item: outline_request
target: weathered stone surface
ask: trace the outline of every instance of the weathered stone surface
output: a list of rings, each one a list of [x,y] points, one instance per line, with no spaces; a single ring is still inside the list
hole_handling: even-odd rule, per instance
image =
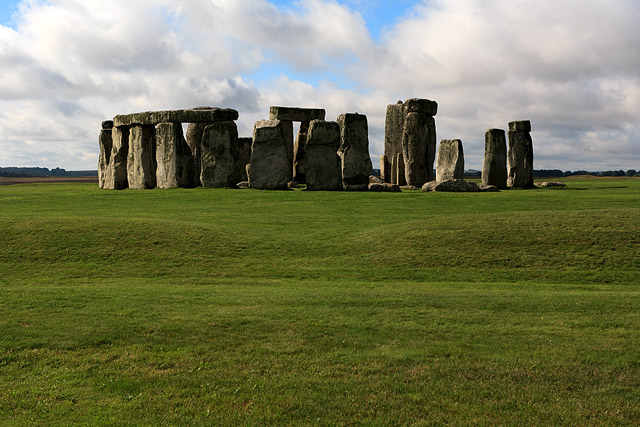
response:
[[[508,170],[509,173],[507,185],[510,187],[523,188],[530,188],[534,187],[533,172],[533,151],[532,140],[529,132],[521,131],[509,131],[508,136],[509,140],[508,161],[509,159]]]
[[[368,184],[369,177],[372,173],[373,169],[369,151],[368,124],[366,115],[354,114],[342,114],[336,119],[340,127],[340,147],[338,153],[341,159],[342,175],[343,185],[359,185]]]
[[[285,144],[287,151],[287,158],[291,176],[293,177],[293,168],[294,148],[293,121],[280,120],[284,135],[285,139]]]
[[[203,123],[189,123],[186,134],[186,142],[191,151],[194,162],[196,169],[196,175],[199,181],[200,174],[201,156],[201,151],[202,137],[204,133],[204,129],[212,122],[207,123],[205,122]]]
[[[531,132],[531,123],[528,119],[523,121],[518,121],[510,122],[509,125],[509,129],[510,131],[514,131]]]
[[[340,128],[338,123],[319,120],[315,120],[310,123],[306,147],[306,178],[307,190],[322,190],[326,191],[339,190],[343,188],[341,176],[341,163],[340,158],[337,152],[340,146]]]
[[[485,147],[484,160],[482,174],[482,184],[494,186],[500,188],[506,188],[507,184],[507,148],[505,131],[501,129],[488,129],[485,134]]]
[[[434,165],[436,158],[436,146],[437,146],[435,118],[430,116],[427,120],[427,158],[426,162],[427,172],[427,181],[431,181],[435,179],[435,174]]]
[[[384,183],[385,182],[389,182],[390,180],[391,170],[391,166],[390,162],[388,162],[385,156],[381,155],[379,158],[380,164],[380,175]]]
[[[288,155],[282,123],[280,120],[265,120],[256,122],[254,129],[252,151],[248,173],[250,186],[257,189],[276,190],[287,189],[287,183],[292,180],[291,168],[288,159]]]
[[[344,186],[344,190],[347,191],[352,191],[357,192],[364,191],[368,191],[369,184],[358,184],[354,185],[348,185]]]
[[[305,152],[307,138],[310,122],[302,122],[300,126],[294,147],[293,176],[295,181],[301,183],[306,183],[306,150]]]
[[[405,168],[404,157],[402,153],[397,153],[399,154],[396,154],[397,175],[395,181],[399,186],[403,186],[407,185],[406,176],[406,172]]]
[[[566,187],[566,184],[562,182],[554,181],[548,181],[537,184],[540,187]]]
[[[324,120],[326,113],[324,109],[303,108],[295,107],[291,107],[271,106],[269,118],[271,120],[294,121],[305,122],[310,122],[313,120]]]
[[[390,183],[393,184],[397,184],[398,172],[398,164],[399,156],[395,153],[391,158],[391,174]]]
[[[105,130],[104,125],[99,136],[99,149],[100,149],[98,165],[98,169],[99,187],[103,189],[105,183],[111,158],[112,150],[112,128],[106,129]]]
[[[157,163],[156,175],[157,187],[161,188],[194,187],[199,184],[196,165],[191,150],[186,141],[183,135],[182,125],[179,123],[161,123],[156,126],[156,165]]]
[[[454,139],[452,140],[441,140],[440,145],[436,174],[436,181],[457,180],[462,180],[464,176],[464,159],[462,141],[458,139]]]
[[[155,125],[161,123],[171,122],[180,123],[201,123],[237,120],[239,116],[238,111],[230,109],[197,107],[199,108],[193,109],[144,112],[122,115],[118,115],[114,117],[114,126],[149,125]]]
[[[236,173],[240,181],[248,181],[247,170],[246,166],[250,163],[251,152],[251,148],[253,140],[249,137],[238,138],[237,148],[236,165]]]
[[[406,115],[405,120],[402,141],[402,151],[404,162],[406,184],[421,187],[428,179],[429,173],[428,169],[429,131],[430,116],[420,113],[411,112]]]
[[[129,147],[127,162],[127,177],[130,189],[151,189],[156,187],[156,157],[155,126],[131,126],[130,132]]]
[[[127,163],[129,144],[130,129],[127,127],[112,127],[112,148],[110,158],[104,178],[103,188],[108,189],[114,189],[119,190],[128,188],[127,171]]]
[[[403,185],[405,186],[400,186],[400,189],[403,190],[417,190],[417,187],[410,185]]]
[[[383,179],[374,175],[370,175],[369,180],[369,184],[376,183],[382,184],[386,183]]]
[[[429,192],[429,191],[442,192],[479,192],[480,190],[478,184],[460,179],[449,179],[451,180],[439,181],[432,181],[425,183],[422,187],[422,191]]]
[[[499,187],[492,185],[481,184],[478,186],[480,192],[498,192],[500,191]]]
[[[104,130],[110,130],[114,127],[114,123],[113,120],[107,120],[102,122],[101,127]]]
[[[402,153],[402,142],[405,116],[404,107],[402,101],[398,101],[397,104],[388,105],[387,107],[385,123],[385,140],[384,153],[387,164],[391,165],[394,156],[399,153]],[[383,175],[383,179],[388,182],[393,181],[393,172],[389,168],[390,176]]]
[[[382,183],[370,183],[368,187],[369,191],[380,192],[401,192],[401,191],[400,187],[396,184]]]
[[[215,188],[232,187],[236,185],[240,180],[237,174],[236,163],[236,156],[238,135],[236,123],[232,121],[225,122],[216,122],[206,127],[203,135],[201,151],[202,155],[200,181],[203,186]]]
[[[437,102],[426,99],[411,98],[405,101],[404,106],[407,113],[411,113],[415,112],[425,114],[431,116],[435,116],[438,110],[438,106]]]

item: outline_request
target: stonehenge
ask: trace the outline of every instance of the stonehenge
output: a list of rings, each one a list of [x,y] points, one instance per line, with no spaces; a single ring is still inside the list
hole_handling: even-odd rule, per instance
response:
[[[237,110],[207,107],[178,110],[156,111],[119,115],[102,123],[99,138],[98,178],[100,188],[113,189],[191,188],[201,186],[215,188],[250,188],[268,190],[288,190],[306,183],[306,190],[393,191],[422,188],[426,191],[495,191],[509,187],[526,188],[533,187],[533,151],[530,121],[509,122],[508,149],[504,129],[490,129],[485,132],[485,151],[481,186],[464,182],[464,157],[462,141],[458,139],[442,139],[438,153],[437,170],[433,168],[436,157],[436,130],[434,117],[437,113],[438,103],[425,99],[412,98],[387,106],[385,122],[384,155],[380,155],[380,177],[374,177],[369,150],[368,120],[365,115],[354,113],[340,114],[335,121],[325,121],[326,113],[324,109],[270,106],[268,119],[255,122],[252,137],[239,137],[236,121],[239,117]],[[294,142],[293,122],[301,123]]]

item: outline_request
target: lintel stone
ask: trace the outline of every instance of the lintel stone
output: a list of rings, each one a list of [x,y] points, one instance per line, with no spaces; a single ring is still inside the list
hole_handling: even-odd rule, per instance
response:
[[[306,108],[290,107],[270,106],[270,120],[294,121],[305,122],[310,122],[313,120],[324,120],[326,113],[324,109],[316,109]]]
[[[512,131],[516,131],[531,132],[531,123],[528,119],[524,121],[518,121],[510,122],[509,125],[509,130]]]
[[[113,121],[115,126],[146,125],[155,125],[161,123],[204,123],[224,121],[233,121],[238,119],[239,115],[238,111],[231,109],[214,108],[204,109],[200,107],[197,109],[173,110],[144,112],[115,116]]]
[[[437,102],[426,99],[411,98],[404,102],[404,107],[407,113],[417,112],[418,113],[422,113],[430,116],[434,116],[437,114],[438,106]]]

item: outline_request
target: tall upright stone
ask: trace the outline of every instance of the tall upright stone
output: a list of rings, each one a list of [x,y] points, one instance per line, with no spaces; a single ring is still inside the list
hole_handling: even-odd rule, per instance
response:
[[[151,189],[156,187],[156,169],[155,138],[155,126],[149,125],[133,125],[130,132],[129,151],[127,161],[127,177],[130,189]]]
[[[386,161],[386,157],[384,155],[380,155],[379,157],[380,167],[380,177],[384,182],[386,177],[390,176],[391,170],[390,172],[391,165]]]
[[[112,151],[112,135],[113,121],[103,121],[99,137],[99,149],[100,149],[98,165],[99,188],[104,188]]]
[[[189,123],[186,134],[186,142],[192,154],[192,156],[196,169],[195,173],[196,177],[200,177],[201,151],[201,147],[203,134],[205,129],[211,122],[207,123],[206,122],[202,123]]]
[[[370,176],[372,175],[373,169],[369,151],[368,124],[366,115],[354,114],[342,114],[337,118],[337,122],[340,128],[340,147],[338,153],[341,159],[342,177],[343,186],[354,185],[368,185]]]
[[[299,183],[306,183],[306,144],[310,123],[309,121],[305,121],[301,123],[294,147],[293,174],[293,180]]]
[[[482,174],[482,185],[492,185],[503,189],[507,187],[507,148],[505,131],[501,129],[488,129],[485,134],[485,150]]]
[[[204,187],[222,188],[235,186],[239,181],[236,164],[238,134],[236,123],[232,121],[216,122],[211,124],[206,127],[203,135],[201,147],[201,170],[200,181]]]
[[[402,151],[405,174],[407,184],[420,187],[428,180],[428,159],[429,131],[428,127],[429,121],[429,116],[416,112],[411,112],[406,115],[403,133],[402,144]]]
[[[341,176],[341,161],[338,153],[341,138],[340,133],[340,126],[335,122],[330,122],[319,120],[315,120],[311,122],[308,133],[306,148],[306,178],[307,190],[341,190],[343,187]]]
[[[439,182],[448,180],[463,179],[464,177],[464,158],[462,141],[458,139],[454,139],[452,140],[443,140],[441,141],[439,150],[436,174],[436,180]]]
[[[199,185],[198,172],[192,151],[184,137],[181,123],[161,123],[156,126],[156,161],[157,167],[156,172],[157,188],[195,187]]]
[[[395,157],[396,157],[396,171],[397,175],[395,179],[396,185],[403,186],[407,185],[406,174],[406,170],[404,161],[404,157],[402,153],[397,153]]]
[[[392,104],[387,106],[385,122],[384,165],[381,160],[381,170],[389,172],[380,176],[387,182],[392,182],[394,178],[391,164],[397,153],[402,153],[402,143],[405,115],[403,101],[398,101],[398,104]]]
[[[292,175],[284,133],[284,128],[280,120],[264,120],[256,122],[254,127],[253,142],[250,163],[248,174],[250,187],[258,189],[276,190],[287,189],[287,183],[291,181]]]
[[[114,189],[119,190],[128,188],[127,169],[127,165],[129,146],[130,128],[127,126],[114,126],[112,129],[112,147],[110,159],[105,175],[103,188],[108,189]]]
[[[530,121],[517,121],[509,123],[509,143],[508,158],[509,162],[508,167],[508,180],[507,184],[509,187],[524,188],[529,188],[534,187],[533,172],[533,148],[532,139],[530,133],[531,129],[531,125]]]
[[[248,181],[247,170],[247,166],[250,162],[251,152],[251,147],[254,140],[250,137],[241,137],[243,138],[238,138],[236,162],[236,174],[240,182],[241,181]]]
[[[390,162],[391,161],[390,174],[389,181],[390,179],[390,184],[398,185],[398,161],[401,156],[400,152],[395,154],[396,155],[391,156]]]

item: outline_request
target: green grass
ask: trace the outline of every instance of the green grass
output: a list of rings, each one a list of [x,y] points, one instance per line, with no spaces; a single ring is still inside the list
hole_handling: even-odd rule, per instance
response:
[[[55,184],[0,187],[0,424],[203,425],[310,424],[314,425],[551,424],[584,425],[635,424],[640,417],[640,179],[569,179],[567,188],[471,194],[405,192],[398,194],[193,189],[107,192],[88,184]]]

